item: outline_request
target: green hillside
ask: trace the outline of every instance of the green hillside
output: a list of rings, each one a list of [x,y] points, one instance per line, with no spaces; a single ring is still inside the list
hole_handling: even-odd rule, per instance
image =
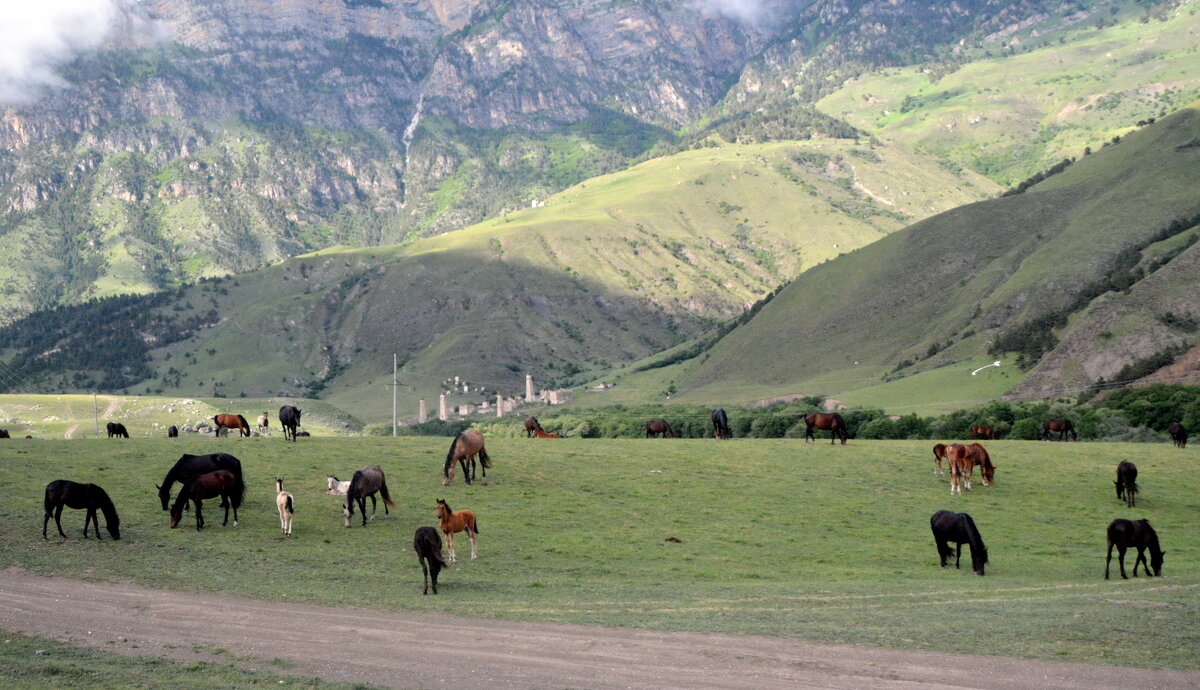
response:
[[[646,397],[673,381],[679,400],[745,402],[796,393],[838,395],[954,364],[981,366],[1003,349],[1019,354],[1014,362],[1034,369],[1012,390],[1023,395],[1061,395],[1081,391],[1100,378],[1111,381],[1125,366],[1160,352],[1165,345],[1191,347],[1198,315],[1196,223],[1200,220],[1200,103],[1129,135],[1021,194],[964,206],[926,220],[871,245],[805,272],[744,326],[737,328],[703,355],[682,364],[624,377],[617,386]],[[908,404],[937,403],[963,395],[991,396],[1001,391],[979,379],[977,392],[913,386]]]

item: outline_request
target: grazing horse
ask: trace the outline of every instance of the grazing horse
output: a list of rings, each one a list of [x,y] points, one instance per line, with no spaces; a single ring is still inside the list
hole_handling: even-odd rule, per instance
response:
[[[349,529],[354,511],[355,502],[357,502],[362,518],[362,526],[366,527],[368,520],[365,510],[365,499],[370,496],[372,503],[372,511],[370,519],[374,519],[377,506],[377,501],[375,495],[378,492],[385,502],[385,515],[390,515],[388,507],[397,507],[390,497],[383,472],[379,465],[369,465],[355,472],[346,491],[347,498],[344,508],[344,525]]]
[[[1188,435],[1186,430],[1180,422],[1172,422],[1168,425],[1167,430],[1171,437],[1176,447],[1181,448],[1186,448]]]
[[[200,530],[206,525],[202,513],[202,500],[221,496],[221,506],[225,508],[223,526],[228,524],[230,505],[233,505],[234,519],[233,526],[238,527],[237,509],[240,504],[240,482],[229,470],[217,470],[199,476],[184,485],[171,508],[169,525],[172,529],[176,528],[181,520],[184,507],[189,499],[193,502],[195,509],[196,530]]]
[[[847,426],[839,413],[818,413],[814,412],[805,415],[806,431],[806,442],[810,440],[815,442],[814,429],[823,430],[829,430],[831,434],[831,444],[834,443],[835,437],[840,437],[842,446],[846,444],[848,437]]]
[[[475,458],[478,454],[479,463],[483,469],[483,479],[486,484],[486,469],[491,468],[491,461],[484,447],[484,437],[480,431],[473,429],[468,429],[458,434],[452,442],[443,467],[443,486],[449,485],[454,477],[454,464],[456,460],[462,467],[465,483],[470,485],[474,478],[476,466]],[[470,464],[468,469],[468,459]]]
[[[283,430],[285,440],[289,439],[295,443],[297,436],[297,428],[300,423],[302,410],[290,405],[285,405],[280,408],[278,415],[279,423]]]
[[[452,511],[446,502],[439,498],[437,502],[437,516],[440,522],[440,528],[446,539],[449,560],[453,562],[457,561],[454,543],[454,533],[466,530],[471,546],[471,560],[477,559],[477,545],[476,541],[478,532],[476,517],[471,511],[467,510]]]
[[[332,475],[327,475],[328,495],[346,495],[350,484],[350,481],[341,481]]]
[[[1108,547],[1105,574],[1105,580],[1109,579],[1109,569],[1114,545],[1118,548],[1120,572],[1123,579],[1128,579],[1124,566],[1124,559],[1127,548],[1136,548],[1138,553],[1133,570],[1133,575],[1137,578],[1137,569],[1139,562],[1143,567],[1144,573],[1149,576],[1152,567],[1155,576],[1161,575],[1164,552],[1160,547],[1157,535],[1146,519],[1134,521],[1119,518],[1112,521],[1107,529]],[[1150,552],[1150,559],[1148,567],[1144,552],[1148,548]]]
[[[959,568],[962,544],[967,543],[970,547],[973,571],[983,577],[988,559],[987,549],[970,515],[965,513],[957,513],[947,510],[941,510],[931,515],[930,524],[935,540],[941,567],[946,567],[948,558],[952,555],[948,543],[956,542],[955,567]]]
[[[124,425],[116,422],[108,422],[106,425],[107,437],[110,438],[116,437],[129,438],[129,434]]]
[[[104,513],[106,521],[106,528],[114,540],[120,540],[119,517],[110,498],[102,488],[93,484],[83,484],[68,480],[59,479],[51,482],[45,487],[43,537],[47,540],[47,528],[49,519],[53,514],[60,536],[67,538],[61,527],[61,514],[64,507],[86,510],[84,533],[86,539],[89,522],[95,526],[96,539],[102,540],[99,530],[97,515],[97,509]]]
[[[212,417],[215,425],[214,436],[220,436],[223,429],[238,429],[242,437],[247,437],[251,436],[251,431],[248,423],[244,416],[240,415],[226,414],[219,414]]]
[[[283,489],[283,482],[282,478],[277,478],[275,484],[277,492],[276,501],[277,509],[279,513],[282,531],[287,536],[291,536],[294,513],[294,499],[293,495]]]
[[[236,508],[240,507],[244,493],[243,475],[240,461],[234,456],[224,453],[218,453],[198,456],[185,453],[167,473],[161,485],[156,485],[163,510],[168,510],[171,485],[175,482],[186,484],[200,475],[222,469],[234,474],[236,490],[233,494]]]
[[[947,458],[947,446],[941,443],[934,445],[932,450],[934,459],[934,476],[943,476],[942,464],[942,460]]]
[[[996,440],[997,438],[996,432],[992,426],[986,426],[980,425],[970,427],[969,431],[972,439],[985,439]]]
[[[1135,497],[1139,490],[1136,483],[1138,471],[1136,466],[1131,461],[1121,461],[1117,468],[1117,478],[1114,482],[1116,490],[1116,497],[1120,500],[1124,500],[1128,507],[1135,507],[1136,504]]]
[[[662,419],[654,419],[646,423],[646,437],[657,436],[664,438],[675,438],[676,436],[672,428],[666,420]]]
[[[0,439],[11,439],[10,432],[6,429],[0,429]]]
[[[525,419],[523,424],[528,438],[533,437],[536,431],[544,431],[536,417],[530,416]]]
[[[441,569],[448,566],[442,555],[442,541],[436,529],[430,526],[422,526],[417,529],[414,535],[413,548],[417,554],[419,562],[422,568],[424,585],[423,596],[429,593],[431,574],[433,594],[437,595],[437,578]]]
[[[971,469],[972,475],[974,466],[980,466],[981,478],[984,486],[990,485],[994,480],[995,467],[991,461],[990,456],[985,448],[981,444],[973,443],[967,447],[967,455],[972,464]]]
[[[1069,419],[1058,419],[1056,420],[1049,420],[1043,423],[1043,427],[1042,440],[1049,440],[1051,433],[1059,433],[1058,441],[1065,441],[1069,434],[1072,441],[1077,441],[1077,434],[1072,423]]]
[[[260,435],[265,435],[269,434],[269,421],[268,412],[265,411],[257,417],[256,422],[257,430]]]
[[[719,439],[732,439],[732,434],[726,412],[721,408],[717,408],[712,411],[710,416],[714,431],[714,438]]]
[[[179,435],[179,431],[178,426],[172,425],[168,427],[167,432],[168,438],[177,438]]]

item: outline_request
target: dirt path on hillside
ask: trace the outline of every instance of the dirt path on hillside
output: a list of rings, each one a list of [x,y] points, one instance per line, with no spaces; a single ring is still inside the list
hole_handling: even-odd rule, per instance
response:
[[[106,419],[111,417],[121,406],[119,399],[113,398],[109,402],[107,407],[101,416]]]
[[[1157,671],[950,654],[894,651],[807,643],[788,639],[477,620],[439,614],[389,613],[156,590],[125,583],[96,583],[38,576],[12,568],[0,574],[0,628],[133,656],[148,656],[190,661],[207,660],[325,679],[406,687],[573,688],[797,688],[910,688],[914,686],[997,688],[1195,688],[1200,686],[1200,672]]]
[[[66,430],[64,434],[64,438],[69,440],[73,438],[74,432],[79,428],[80,424],[73,424]]]

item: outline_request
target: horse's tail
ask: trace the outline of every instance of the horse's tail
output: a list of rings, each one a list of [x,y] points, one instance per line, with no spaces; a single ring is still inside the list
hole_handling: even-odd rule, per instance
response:
[[[234,510],[236,510],[240,508],[244,499],[245,485],[239,464],[237,472],[232,472],[234,479],[233,491],[230,494]]]
[[[449,477],[449,471],[454,461],[454,457],[455,449],[462,435],[461,431],[453,439],[447,454],[443,470],[443,477]]]
[[[294,513],[293,495],[288,494],[286,498],[286,503],[285,508],[288,513]]]
[[[382,497],[386,504],[392,508],[397,508],[396,504],[391,500],[385,481],[381,481],[380,489],[380,493]]]
[[[250,427],[244,415],[237,415],[239,422],[241,426],[240,431],[242,431],[245,436],[250,436]]]
[[[492,466],[490,458],[487,453],[484,447],[482,445],[479,451],[479,458],[480,462],[484,468],[491,468]]]

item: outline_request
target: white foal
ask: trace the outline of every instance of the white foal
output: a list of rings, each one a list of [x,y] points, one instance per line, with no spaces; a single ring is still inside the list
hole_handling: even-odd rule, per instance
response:
[[[294,513],[294,502],[293,495],[283,490],[283,482],[282,478],[277,478],[275,483],[277,491],[277,496],[276,501],[283,533],[289,537],[292,533],[292,529]]]

